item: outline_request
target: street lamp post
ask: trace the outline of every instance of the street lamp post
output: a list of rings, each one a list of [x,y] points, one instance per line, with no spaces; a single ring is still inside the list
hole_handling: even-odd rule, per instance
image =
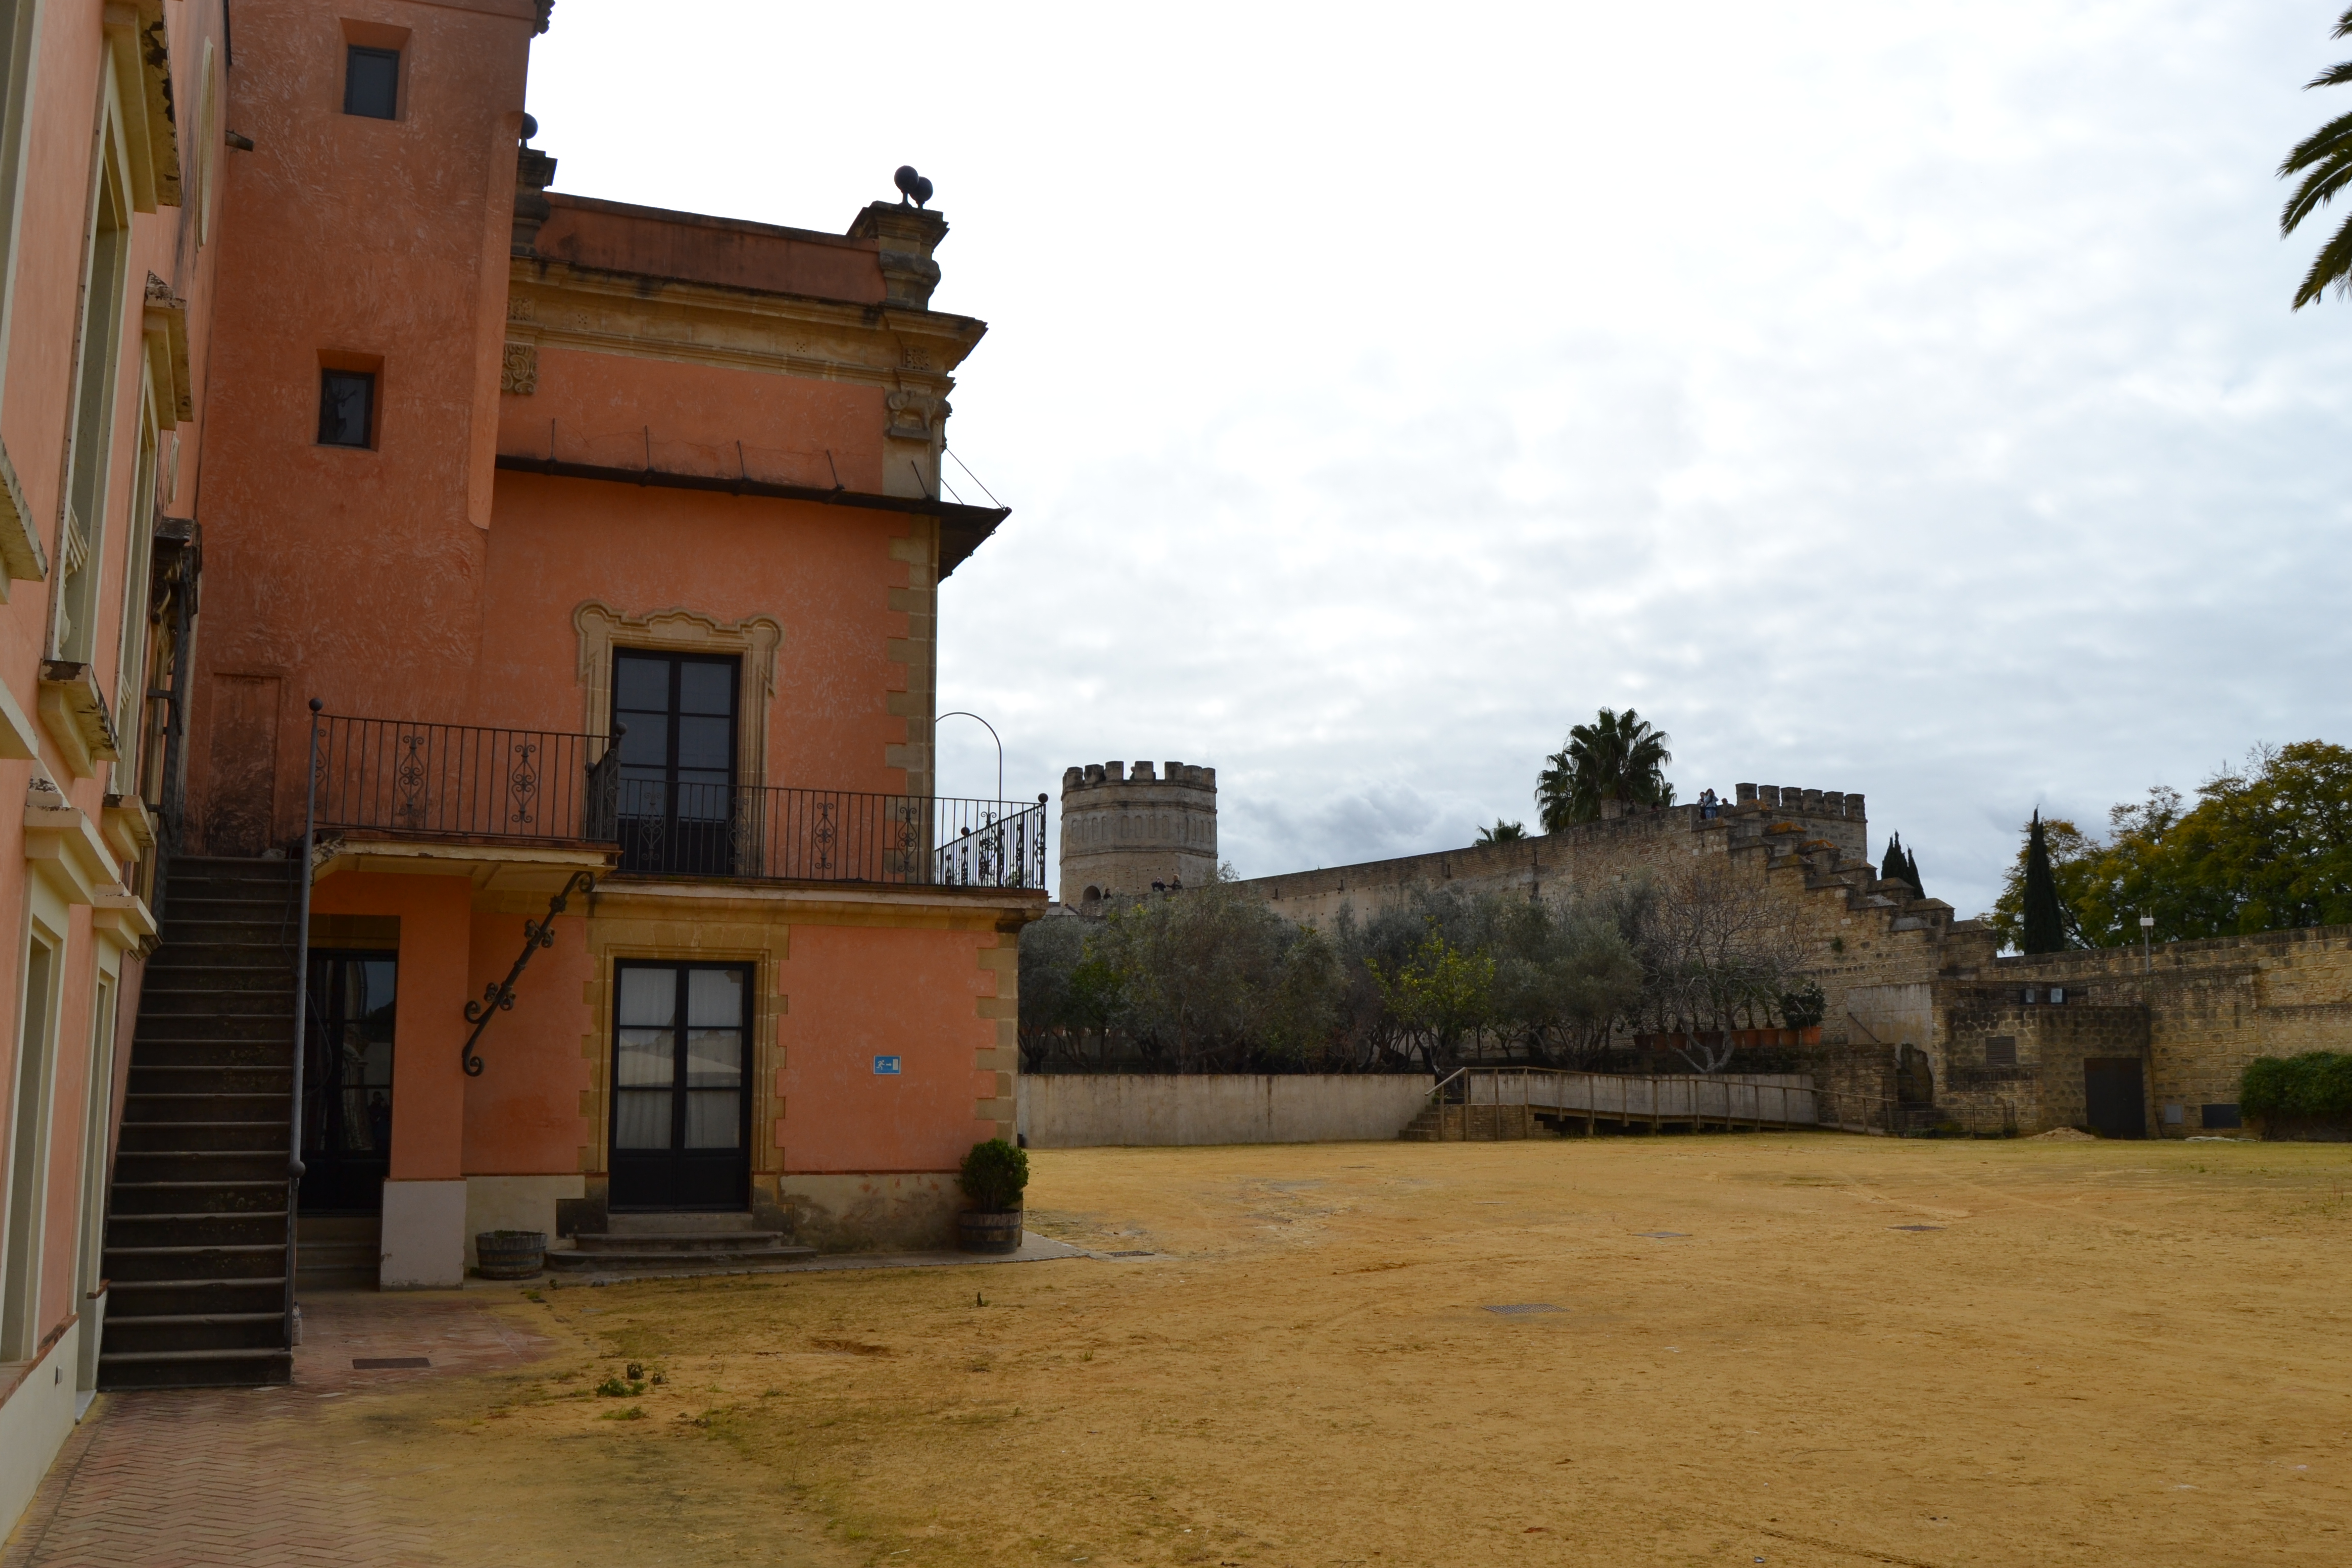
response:
[[[971,718],[982,724],[996,743],[998,762],[996,801],[1003,801],[1003,755],[1001,739],[989,722],[975,713],[965,710],[955,710],[937,716],[942,720],[949,717],[964,717]]]
[[[2142,931],[2144,946],[2144,973],[2152,974],[2152,929],[2156,922],[2153,915],[2142,914],[2137,921]]]

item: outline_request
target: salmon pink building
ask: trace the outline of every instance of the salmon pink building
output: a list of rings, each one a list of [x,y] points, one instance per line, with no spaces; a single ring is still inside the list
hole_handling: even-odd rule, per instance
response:
[[[1012,1133],[1017,931],[1044,910],[1044,803],[940,799],[931,753],[940,585],[1006,515],[940,499],[948,394],[983,323],[930,309],[945,221],[908,200],[877,202],[829,234],[565,195],[522,108],[530,39],[550,24],[545,0],[3,1],[7,94],[0,152],[11,221],[0,428],[11,467],[0,531],[0,787],[26,789],[19,852],[0,847],[0,963],[20,999],[5,1066],[4,1508],[11,1517],[73,1418],[76,1388],[282,1380],[301,1289],[457,1285],[483,1231],[546,1231],[567,1263],[688,1245],[725,1257],[947,1245],[960,1204],[951,1173],[974,1142]]]

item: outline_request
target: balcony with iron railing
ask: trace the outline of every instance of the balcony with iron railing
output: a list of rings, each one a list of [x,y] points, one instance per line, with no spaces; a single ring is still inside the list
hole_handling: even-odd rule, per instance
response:
[[[604,847],[618,852],[617,873],[662,877],[943,888],[1043,889],[1046,886],[1045,803],[951,798],[790,786],[706,784],[625,775],[614,738],[596,735],[320,715],[313,721],[311,773],[319,833],[488,845]]]

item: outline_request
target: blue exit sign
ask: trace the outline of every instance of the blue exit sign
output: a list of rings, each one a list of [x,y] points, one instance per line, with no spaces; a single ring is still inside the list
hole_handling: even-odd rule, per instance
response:
[[[899,1076],[901,1072],[901,1057],[895,1055],[877,1055],[873,1059],[873,1073],[879,1076]]]

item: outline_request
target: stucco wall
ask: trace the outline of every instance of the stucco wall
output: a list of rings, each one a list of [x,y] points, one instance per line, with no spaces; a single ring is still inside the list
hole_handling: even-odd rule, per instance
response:
[[[1429,1075],[1022,1075],[1018,1087],[1018,1124],[1031,1147],[1152,1146],[1393,1140],[1421,1110],[1434,1081]]]

